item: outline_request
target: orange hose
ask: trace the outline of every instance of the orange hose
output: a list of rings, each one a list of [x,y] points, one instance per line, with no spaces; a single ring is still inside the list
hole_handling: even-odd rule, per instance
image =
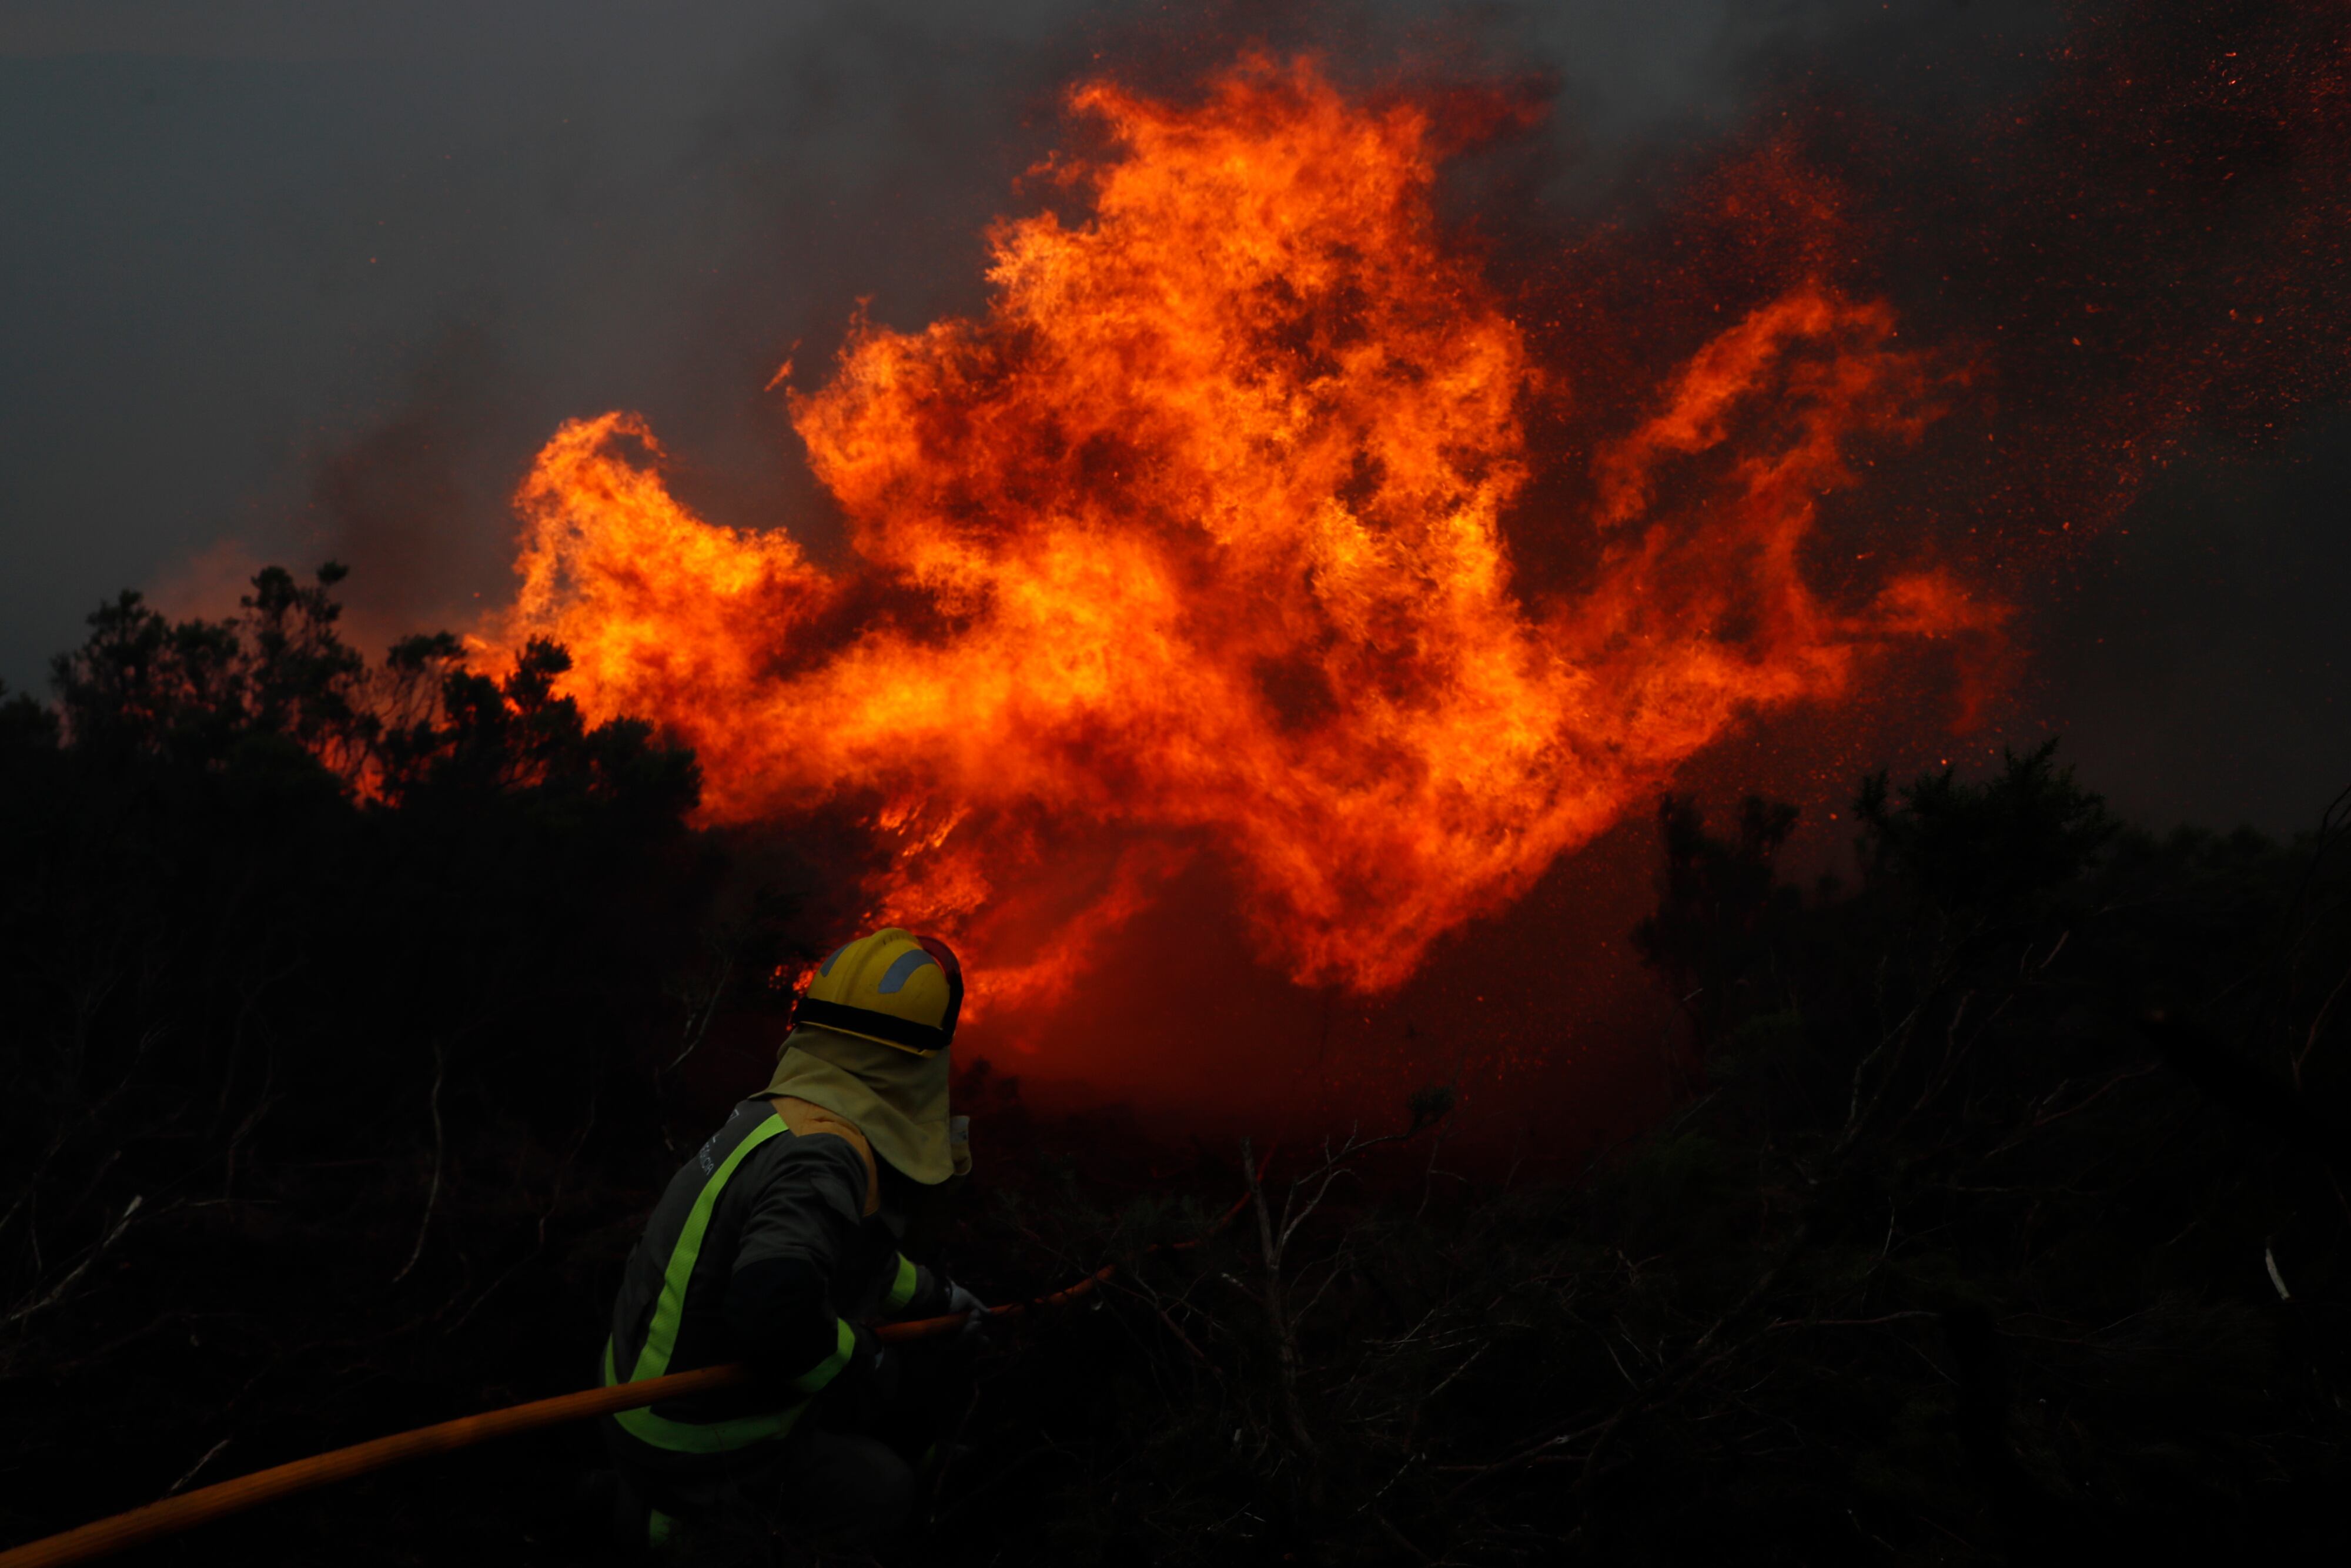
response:
[[[645,1380],[594,1388],[461,1418],[340,1448],[169,1498],[0,1552],[0,1568],[50,1568],[87,1562],[295,1493],[431,1455],[462,1449],[491,1439],[734,1385],[752,1375],[746,1364],[726,1364]],[[879,1325],[877,1338],[893,1343],[960,1332],[967,1318],[955,1315]],[[1016,1316],[1032,1306],[1059,1305],[1090,1293],[1116,1270],[1107,1265],[1071,1286],[1040,1299],[987,1309],[992,1317]],[[1246,1195],[1202,1237],[1171,1245],[1169,1249],[1186,1250],[1229,1223],[1249,1201]]]
[[[490,1439],[734,1385],[751,1376],[742,1364],[725,1364],[642,1381],[599,1387],[461,1418],[347,1447],[169,1498],[0,1552],[0,1568],[49,1568],[87,1562],[303,1490],[353,1478],[423,1457],[461,1449]],[[893,1343],[962,1331],[967,1320],[959,1315],[881,1325],[876,1337]],[[1091,1291],[1114,1270],[1108,1265],[1090,1277],[1037,1301],[990,1308],[993,1316],[1018,1315],[1029,1306],[1062,1303]]]

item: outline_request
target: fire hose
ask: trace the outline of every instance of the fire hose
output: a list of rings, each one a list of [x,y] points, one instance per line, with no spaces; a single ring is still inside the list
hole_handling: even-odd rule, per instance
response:
[[[0,1568],[51,1568],[96,1559],[296,1493],[431,1455],[463,1449],[491,1439],[739,1385],[753,1376],[747,1364],[733,1363],[572,1393],[433,1425],[322,1453],[172,1497],[0,1552]],[[874,1334],[884,1343],[897,1343],[960,1332],[967,1326],[967,1316],[956,1315],[880,1325]],[[1040,1298],[988,1308],[991,1318],[1016,1316],[1031,1308],[1067,1303],[1092,1291],[1116,1270],[1108,1265],[1066,1289]]]
[[[447,1421],[322,1453],[162,1500],[0,1552],[0,1568],[53,1568],[93,1560],[293,1494],[432,1455],[463,1449],[488,1440],[738,1385],[754,1375],[747,1364],[733,1362],[641,1381],[601,1386]],[[1017,1317],[1033,1307],[1061,1305],[1092,1293],[1117,1270],[1111,1263],[1058,1292],[987,1309],[990,1318]],[[873,1332],[883,1343],[899,1343],[962,1332],[969,1322],[964,1314],[879,1325]],[[1245,1195],[1200,1237],[1151,1249],[1185,1250],[1213,1235],[1239,1214],[1249,1199]],[[1270,1149],[1258,1176],[1272,1162]]]

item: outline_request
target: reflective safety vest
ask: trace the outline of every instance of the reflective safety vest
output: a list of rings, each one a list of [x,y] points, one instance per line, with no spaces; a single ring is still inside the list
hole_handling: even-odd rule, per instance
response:
[[[790,1127],[763,1102],[746,1102],[671,1185],[640,1249],[650,1246],[687,1191],[694,1193],[666,1258],[641,1344],[623,1376],[617,1364],[615,1341],[608,1337],[601,1358],[605,1385],[652,1379],[685,1367],[673,1366],[695,1279],[713,1223],[733,1179],[748,1160]],[[836,1318],[834,1351],[788,1383],[801,1396],[785,1406],[710,1420],[682,1419],[646,1406],[614,1414],[622,1431],[654,1448],[678,1454],[708,1454],[732,1451],[789,1435],[811,1397],[822,1389],[847,1365],[855,1347],[850,1322]],[[873,1303],[883,1315],[903,1310],[917,1295],[922,1277],[914,1264],[892,1249],[887,1281]],[[747,1132],[731,1125],[756,1106],[764,1113]],[[870,1174],[874,1169],[860,1137],[853,1145]],[[698,1169],[704,1174],[697,1190],[685,1179]],[[823,1130],[841,1136],[838,1123]]]

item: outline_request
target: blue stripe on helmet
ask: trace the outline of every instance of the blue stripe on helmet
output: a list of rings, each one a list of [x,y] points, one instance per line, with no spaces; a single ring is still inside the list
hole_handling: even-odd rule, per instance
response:
[[[928,953],[917,948],[900,955],[886,970],[878,983],[877,991],[883,995],[898,993],[913,975],[925,965],[935,966],[935,961]]]
[[[817,971],[819,977],[828,977],[831,969],[840,957],[848,951],[852,943],[838,948],[820,964]]]

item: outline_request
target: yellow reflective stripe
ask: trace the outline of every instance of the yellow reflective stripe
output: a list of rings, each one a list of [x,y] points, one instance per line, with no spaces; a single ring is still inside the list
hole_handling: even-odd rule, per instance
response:
[[[746,1136],[714,1171],[692,1206],[664,1273],[663,1286],[644,1339],[627,1381],[633,1382],[662,1376],[668,1369],[688,1287],[713,1211],[728,1180],[746,1157],[761,1144],[789,1130],[780,1117],[771,1115]],[[681,1422],[656,1415],[647,1406],[615,1412],[615,1420],[631,1435],[653,1446],[675,1452],[705,1453],[733,1450],[789,1432],[804,1406],[716,1422]],[[619,1381],[611,1340],[608,1339],[604,1352],[604,1382],[609,1385]]]
[[[845,1321],[836,1320],[836,1348],[833,1354],[793,1380],[791,1386],[799,1391],[812,1395],[825,1387],[847,1365],[854,1352],[855,1342],[853,1330]]]
[[[806,1406],[798,1404],[785,1409],[710,1423],[682,1422],[661,1416],[646,1406],[614,1412],[614,1418],[627,1433],[652,1446],[675,1452],[707,1453],[729,1451],[787,1434],[796,1423]],[[614,1375],[612,1350],[608,1339],[604,1360],[606,1385],[619,1381]]]
[[[665,1270],[663,1285],[645,1338],[626,1381],[643,1381],[666,1373],[681,1319],[687,1289],[712,1213],[727,1181],[748,1154],[769,1139],[789,1130],[780,1117],[772,1115],[747,1135],[716,1168],[695,1200]]]
[[[917,1291],[919,1282],[917,1268],[901,1254],[897,1258],[897,1272],[893,1284],[882,1299],[881,1307],[884,1312],[895,1312],[904,1308],[914,1298]]]

